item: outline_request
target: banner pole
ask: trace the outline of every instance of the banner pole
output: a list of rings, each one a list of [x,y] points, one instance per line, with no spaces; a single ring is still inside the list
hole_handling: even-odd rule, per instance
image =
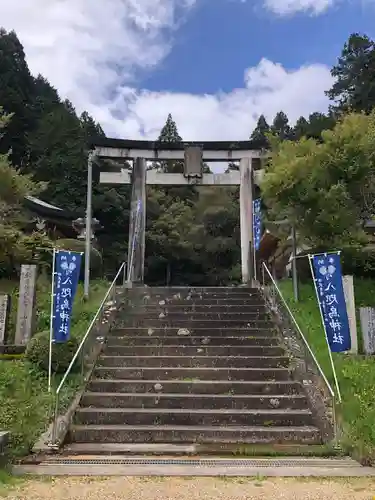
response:
[[[257,261],[256,257],[255,240],[254,242],[253,248],[254,260],[254,280],[257,281]],[[254,235],[253,238],[254,240]]]
[[[253,209],[252,228],[252,238],[253,254],[253,258],[254,274],[253,274],[255,282],[257,280],[257,276],[256,257],[256,249],[255,230],[255,219],[256,215],[255,208],[255,200],[253,200]]]
[[[54,303],[54,295],[55,273],[55,269],[56,251],[54,247],[53,251],[52,274],[51,296],[50,317],[50,325],[49,348],[49,354],[48,377],[48,392],[51,392],[52,370],[52,358],[53,336],[53,325]]]
[[[320,301],[314,271],[312,264],[312,260],[313,256],[309,254],[308,257],[313,281],[317,299],[324,331],[328,350],[331,365],[334,379],[337,391],[338,400],[340,404],[342,401],[341,394],[338,381],[335,367],[328,339],[324,318],[323,312]]]

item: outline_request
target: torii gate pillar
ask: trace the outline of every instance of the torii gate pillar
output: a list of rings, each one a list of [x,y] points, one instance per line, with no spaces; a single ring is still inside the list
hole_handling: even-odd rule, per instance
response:
[[[253,240],[253,174],[251,158],[244,158],[240,160],[240,227],[241,249],[241,260],[242,280],[243,284],[251,284],[254,277],[254,270],[253,263],[254,259]]]
[[[130,213],[129,228],[128,256],[127,283],[143,284],[144,280],[145,241],[146,225],[146,159],[138,157],[134,159],[134,164],[132,174],[132,189]]]

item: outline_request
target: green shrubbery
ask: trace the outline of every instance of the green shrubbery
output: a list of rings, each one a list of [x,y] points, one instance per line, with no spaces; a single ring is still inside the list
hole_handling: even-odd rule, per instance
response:
[[[7,360],[0,360],[0,429],[10,431],[11,435],[10,451],[11,457],[27,454],[42,432],[47,428],[51,415],[51,409],[54,403],[54,392],[61,379],[62,375],[70,363],[81,339],[94,316],[109,286],[107,282],[98,280],[91,283],[90,288],[90,297],[88,301],[83,300],[83,287],[79,283],[73,309],[71,335],[71,340],[63,344],[54,344],[52,354],[52,366],[54,373],[52,384],[53,389],[50,394],[47,389],[47,380],[49,345],[50,284],[47,280],[39,279],[37,288],[36,307],[37,311],[36,328],[38,332],[28,344],[24,360],[11,361]],[[61,394],[60,402],[62,411],[69,406],[81,382],[81,376],[73,373],[67,379]],[[0,292],[12,293],[13,300],[17,300],[17,283],[9,280],[0,280]],[[12,337],[14,334],[14,315],[12,315]],[[79,361],[73,372],[80,367]]]
[[[33,369],[27,362],[19,361],[0,361],[0,429],[10,431],[11,435],[10,448],[11,455],[20,455],[28,453],[30,449],[41,433],[44,429],[49,419],[50,411],[53,400],[52,396],[47,390],[47,385],[46,378],[37,370]]]
[[[34,366],[39,369],[48,373],[49,363],[49,341],[50,335],[49,331],[44,331],[36,334],[30,341],[27,347],[25,355],[26,359]],[[52,355],[52,373],[64,373],[69,366],[70,363],[79,346],[79,341],[75,336],[71,336],[67,342],[53,344]],[[78,361],[73,371],[77,370],[79,366]]]

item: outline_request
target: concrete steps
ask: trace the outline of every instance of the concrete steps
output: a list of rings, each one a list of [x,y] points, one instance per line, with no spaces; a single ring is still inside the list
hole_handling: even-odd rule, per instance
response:
[[[263,410],[267,409],[272,410],[276,408],[281,410],[290,409],[308,409],[307,400],[302,394],[292,395],[278,395],[277,398],[271,395],[239,394],[235,395],[231,393],[227,394],[168,393],[164,392],[159,394],[151,393],[138,394],[133,392],[128,393],[114,392],[86,392],[83,397],[81,403],[82,407],[113,408],[132,408],[136,409],[140,408],[163,409],[231,409],[242,410],[252,408]]]
[[[150,335],[147,336],[147,332],[142,331],[140,335],[135,335],[133,331],[128,337],[123,331],[116,330],[107,341],[107,349],[113,351],[113,347],[132,347],[136,346],[142,348],[148,348],[157,346],[164,347],[177,345],[183,348],[191,346],[201,347],[216,346],[221,347],[225,345],[247,347],[279,347],[279,341],[275,336],[269,336],[265,337],[260,335],[238,336],[232,336],[233,332],[231,331],[228,336],[218,335],[213,337],[201,335],[176,335],[174,331],[169,335],[160,335],[164,332],[160,331],[150,330]]]
[[[243,451],[248,450],[248,456],[259,457],[280,457],[286,456],[293,457],[336,457],[339,453],[331,447],[326,445],[317,444],[304,444],[292,442],[285,444],[265,444],[245,446],[241,447],[236,443],[190,443],[185,444],[173,443],[103,443],[71,443],[66,445],[62,459],[67,456],[71,458],[76,457],[81,460],[86,453],[89,460],[96,455],[98,458],[105,455],[114,459],[120,459],[128,455],[131,457],[139,456],[145,459],[144,454],[150,455],[151,460],[156,456],[172,457],[177,455],[179,461],[184,459],[183,455],[198,455],[202,457],[206,456],[213,460],[215,459],[212,455],[223,457],[230,457],[237,461],[249,459],[240,458],[247,454]],[[186,457],[190,460],[194,457]]]
[[[217,380],[213,381],[191,380],[157,380],[111,379],[105,379],[97,378],[91,380],[86,389],[90,392],[102,393],[109,392],[122,393],[126,392],[131,393],[139,393],[141,396],[149,393],[160,397],[161,393],[156,391],[161,386],[162,390],[169,394],[173,393],[196,394],[208,394],[213,395],[222,394],[226,395],[230,394],[237,395],[259,395],[272,396],[299,395],[301,390],[300,383],[288,380],[286,381],[239,381]]]
[[[163,322],[168,321],[173,324],[180,321],[186,322],[189,321],[199,321],[199,322],[211,320],[218,321],[239,321],[239,323],[257,321],[264,321],[268,316],[265,311],[257,310],[250,312],[241,311],[233,312],[221,311],[212,312],[208,309],[206,312],[200,311],[180,311],[176,312],[168,310],[169,311],[163,312],[163,310],[155,311],[142,311],[130,312],[126,315],[128,320],[149,320],[162,319]]]
[[[151,426],[103,425],[75,425],[70,429],[73,442],[90,443],[100,443],[104,441],[110,443],[213,443],[264,444],[291,443],[295,442],[306,444],[315,444],[320,442],[320,432],[315,426],[287,426],[283,427],[269,426],[232,426],[228,427],[192,425],[186,426],[156,425]]]
[[[180,409],[160,408],[158,404],[155,408],[98,408],[90,407],[78,409],[75,415],[75,422],[79,425],[143,425],[150,426],[154,425],[187,426],[246,426],[295,426],[308,425],[311,421],[311,412],[307,409],[276,409],[258,409],[254,410],[224,409]]]
[[[258,313],[267,312],[265,305],[262,303],[249,305],[245,303],[239,304],[235,303],[229,305],[225,299],[222,304],[214,305],[210,304],[202,305],[193,304],[186,305],[186,303],[180,304],[169,304],[167,305],[153,304],[138,306],[136,311],[132,311],[132,314],[138,314],[164,312],[167,310],[169,314],[178,314],[193,313],[200,314],[208,312],[209,313]]]
[[[256,330],[261,329],[272,329],[273,325],[271,321],[266,319],[246,319],[232,315],[232,319],[208,319],[203,317],[202,319],[169,319],[168,316],[163,318],[151,318],[139,317],[139,318],[129,315],[124,320],[129,327],[138,328],[156,328],[163,329],[168,328],[175,329],[188,329],[194,332],[198,329],[218,330],[229,329],[227,328],[245,330],[252,329]]]
[[[278,346],[240,345],[219,345],[221,346],[198,344],[197,346],[191,345],[168,345],[162,344],[160,345],[141,345],[136,347],[136,353],[139,359],[146,359],[157,356],[166,357],[185,356],[202,356],[217,357],[226,356],[242,357],[246,355],[250,357],[259,357],[260,355],[270,357],[282,357],[284,353],[283,349]],[[100,359],[103,360],[108,357],[114,356],[119,357],[127,357],[135,354],[135,350],[134,346],[120,345],[111,345],[106,348],[105,355]]]
[[[71,449],[83,454],[110,447],[153,446],[154,451],[178,446],[189,447],[189,443],[215,447],[243,445],[319,445],[322,441],[320,432],[314,424],[314,418],[301,385],[292,379],[289,358],[281,345],[260,295],[254,288],[212,288],[132,289],[118,311],[115,329],[110,332],[104,351],[98,361],[75,416],[69,435]]]
[[[95,370],[95,376],[102,378],[113,378],[142,380],[142,379],[159,381],[163,379],[168,380],[209,380],[214,382],[216,380],[261,380],[265,381],[274,380],[288,380],[290,376],[287,368],[220,368],[174,367],[165,368],[149,367],[130,367],[126,368],[120,367],[108,367],[98,366]]]
[[[198,355],[186,356],[187,355],[171,356],[154,355],[148,356],[125,356],[119,355],[115,356],[103,355],[99,361],[99,367],[153,367],[165,369],[169,367],[186,368],[184,367],[199,368],[245,368],[249,367],[256,368],[274,368],[287,367],[289,363],[289,357],[283,356],[205,356],[198,352]]]
[[[199,322],[195,325],[188,322],[182,327],[174,325],[163,325],[160,321],[157,327],[153,326],[146,323],[148,327],[137,327],[117,328],[111,332],[111,337],[110,342],[114,343],[113,338],[120,337],[137,337],[141,336],[146,337],[180,337],[208,337],[213,338],[218,336],[228,338],[234,336],[239,336],[245,339],[251,339],[259,337],[266,338],[274,337],[273,329],[263,325],[255,327],[249,326],[249,323],[242,323],[227,328],[221,327],[220,322],[216,325],[209,321],[210,327],[204,326]],[[224,343],[222,338],[221,345]],[[275,338],[278,343],[280,342]]]
[[[252,307],[264,307],[264,303],[259,296],[248,296],[246,295],[233,297],[229,295],[214,295],[207,298],[181,299],[171,299],[167,302],[168,307],[192,307],[194,303],[195,307],[212,307],[216,306],[223,307],[237,306]],[[140,304],[137,303],[137,307],[161,306],[165,307],[166,303],[160,297],[154,297],[144,301]],[[133,301],[128,303],[132,305]]]

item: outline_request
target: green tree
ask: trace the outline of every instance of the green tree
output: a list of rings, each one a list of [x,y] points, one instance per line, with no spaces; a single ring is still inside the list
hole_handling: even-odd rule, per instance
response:
[[[105,133],[99,123],[98,123],[91,117],[87,111],[85,111],[81,114],[80,119],[81,127],[83,131],[85,141],[88,148],[91,144],[90,143],[101,137],[105,137]]]
[[[295,126],[293,129],[291,134],[294,140],[298,140],[303,137],[315,139],[320,142],[322,141],[322,132],[325,130],[329,130],[333,128],[336,123],[336,119],[332,113],[325,114],[318,112],[316,112],[309,115],[309,119],[307,121],[304,117],[300,117],[297,121]]]
[[[0,203],[2,206],[2,210],[0,213],[0,221],[8,223],[9,221],[8,217],[3,216],[6,209],[8,215],[10,209],[20,205],[26,195],[34,193],[42,189],[43,185],[34,183],[30,176],[21,175],[9,162],[9,156],[6,154],[0,154]],[[6,114],[3,111],[0,107],[0,136],[12,122],[12,115]]]
[[[146,254],[146,263],[147,279],[149,283],[165,284],[167,282],[177,284],[186,284],[190,283],[191,269],[193,262],[193,250],[192,233],[194,225],[194,207],[179,198],[174,198],[166,190],[150,188],[148,192],[147,209]]]
[[[32,175],[38,180],[48,182],[48,187],[44,193],[44,200],[71,210],[80,210],[85,206],[87,170],[87,153],[84,134],[79,120],[71,108],[69,103],[62,103],[43,114],[37,125],[36,129],[29,136],[30,154],[30,162],[24,170]]]
[[[333,130],[324,131],[322,144],[312,139],[302,139],[295,142],[274,140],[271,161],[262,186],[263,195],[273,217],[279,219],[287,216],[296,226],[303,239],[311,244],[328,248],[338,248],[346,244],[360,244],[366,241],[363,225],[375,212],[375,111],[369,116],[362,114],[350,114],[339,121]]]
[[[158,140],[162,142],[182,142],[182,138],[179,134],[176,123],[173,119],[171,113],[169,113],[166,122],[161,131]]]
[[[36,247],[36,239],[30,236],[26,236],[22,231],[22,225],[25,221],[25,217],[22,213],[22,203],[26,195],[38,193],[45,186],[36,183],[28,176],[20,174],[10,162],[7,154],[0,154],[0,266],[0,277],[4,276],[9,277],[19,269],[20,264],[26,260],[30,262]],[[0,132],[4,130],[12,121],[12,116],[4,114],[0,107]]]
[[[223,187],[202,187],[199,191],[199,198],[195,207],[195,227],[193,233],[194,247],[196,256],[196,261],[201,269],[201,282],[210,285],[226,285],[240,280],[240,264],[241,256],[238,189]]]
[[[176,124],[171,114],[169,114],[165,124],[160,133],[158,141],[162,143],[181,143],[182,139],[180,135]],[[185,201],[187,203],[193,203],[197,196],[196,190],[194,186],[178,187],[171,186],[171,187],[164,188],[166,194],[175,200],[178,199]],[[184,173],[184,161],[168,160],[167,161],[163,161],[154,165],[153,168],[157,168],[165,173]]]
[[[260,115],[258,119],[257,124],[250,137],[250,139],[256,141],[259,145],[261,147],[266,148],[269,146],[269,142],[267,136],[267,135],[270,131],[270,128],[268,124],[264,115]]]
[[[290,139],[291,137],[291,128],[289,124],[289,120],[286,114],[282,111],[281,111],[276,114],[271,127],[271,132],[282,140]]]
[[[297,121],[293,129],[293,139],[298,140],[302,138],[303,137],[307,137],[309,130],[309,122],[302,115]]]
[[[177,126],[171,114],[169,112],[166,122],[161,131],[159,136],[158,141],[164,143],[173,143],[182,142],[182,139],[178,131]],[[183,162],[179,161],[168,160],[160,163],[158,168],[167,173],[183,173]]]
[[[25,58],[23,47],[14,31],[7,33],[4,29],[0,29],[0,106],[4,109],[5,113],[12,114],[12,118],[0,139],[0,153],[10,153],[9,157],[13,165],[20,167],[27,161],[27,135],[32,127],[32,113],[31,106],[33,95],[33,79],[29,71]]]
[[[331,73],[336,80],[332,87],[327,93],[330,99],[334,101],[334,106],[341,111],[345,112],[350,111],[359,112],[364,110],[367,114],[375,107],[375,43],[368,36],[357,33],[353,33],[345,44],[340,57],[339,57],[336,65],[332,68]]]

